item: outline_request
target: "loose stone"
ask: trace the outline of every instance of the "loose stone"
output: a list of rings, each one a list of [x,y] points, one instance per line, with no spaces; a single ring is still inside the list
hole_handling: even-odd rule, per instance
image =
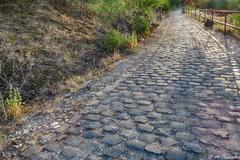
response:
[[[60,145],[56,143],[48,143],[50,144],[46,144],[43,149],[48,151],[53,152],[60,153],[62,149]]]
[[[169,134],[170,131],[169,130],[165,130],[160,128],[157,128],[154,132],[155,134],[165,136],[167,137],[170,136],[170,132]]]
[[[171,121],[170,126],[174,131],[185,131],[186,129],[186,124],[178,122],[172,122]]]
[[[109,125],[104,127],[104,131],[108,132],[115,133],[119,130],[117,126],[113,125]]]
[[[149,101],[143,100],[139,100],[138,99],[137,104],[142,105],[150,105],[152,103]]]
[[[144,150],[146,144],[144,142],[137,140],[131,140],[127,142],[127,146],[130,148],[140,150]]]
[[[139,130],[145,132],[152,132],[154,128],[154,127],[148,124],[139,124],[138,127]]]
[[[70,146],[77,147],[81,145],[79,144],[82,144],[84,139],[80,138],[82,137],[76,136],[69,136],[71,137],[67,137],[64,142],[66,144]]]
[[[85,124],[85,128],[88,130],[93,130],[99,128],[103,127],[102,126],[102,124],[98,122],[88,122]]]
[[[178,144],[178,143],[175,139],[168,137],[169,138],[161,137],[160,140],[163,145],[168,147],[173,146]]]
[[[34,146],[30,147],[20,154],[22,156],[26,158],[31,158],[38,154],[40,151],[40,147],[38,146]]]
[[[186,158],[186,153],[181,150],[180,148],[171,148],[167,150],[167,152],[166,159],[169,160],[185,160]]]
[[[194,142],[184,142],[184,147],[182,147],[186,150],[191,151],[197,153],[203,153],[204,150],[203,149],[198,143]]]
[[[212,130],[212,134],[217,135],[215,136],[220,136],[222,138],[228,138],[229,134],[230,134],[229,131],[221,129],[217,129],[219,130]]]
[[[117,158],[124,152],[125,148],[121,145],[115,145],[117,146],[113,146],[108,148],[103,151],[103,154],[108,157],[115,158]]]
[[[118,135],[108,135],[104,136],[104,138],[102,140],[103,143],[110,145],[116,145],[122,142],[123,142],[124,139]]]
[[[78,114],[76,115],[69,120],[68,123],[71,124],[76,124],[80,118],[81,116]]]
[[[134,138],[139,134],[135,131],[131,130],[121,130],[123,131],[119,134],[123,137],[128,139],[132,139]]]
[[[74,158],[81,157],[81,152],[78,148],[67,146],[63,148],[62,155],[68,158]]]
[[[89,130],[91,131],[87,131],[84,133],[84,137],[88,139],[98,138],[102,136],[101,133],[101,132],[93,130]]]
[[[82,128],[80,127],[72,127],[74,128],[70,128],[68,131],[68,133],[75,134],[73,135],[78,135],[82,133]]]
[[[135,122],[139,123],[143,123],[143,124],[148,122],[148,119],[144,116],[137,116],[134,118]]]
[[[176,138],[182,141],[193,141],[194,139],[193,135],[190,134],[185,132],[177,132],[176,134]]]
[[[92,121],[99,121],[99,120],[101,116],[96,114],[91,114],[87,115],[86,119]]]
[[[147,145],[145,148],[146,151],[156,154],[161,155],[165,153],[166,149],[166,148],[163,147],[158,144],[149,144],[151,145]]]

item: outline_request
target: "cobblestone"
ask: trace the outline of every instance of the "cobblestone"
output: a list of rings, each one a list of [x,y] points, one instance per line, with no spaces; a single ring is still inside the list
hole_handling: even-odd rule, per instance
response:
[[[157,159],[170,160],[190,160],[207,159],[215,154],[233,156],[240,153],[240,105],[238,81],[236,81],[237,69],[232,67],[229,55],[210,37],[197,25],[176,11],[163,21],[161,27],[157,29],[146,45],[139,51],[139,55],[133,55],[127,59],[127,66],[119,66],[125,71],[121,72],[117,69],[112,71],[113,75],[121,75],[111,83],[104,86],[99,85],[105,79],[111,79],[111,77],[104,77],[91,87],[98,89],[89,91],[89,96],[86,101],[81,94],[77,92],[75,97],[71,97],[75,102],[80,100],[81,105],[73,103],[68,105],[61,116],[43,125],[49,127],[51,131],[46,141],[38,146],[31,145],[34,138],[29,136],[23,150],[17,149],[19,156],[29,159],[40,157],[44,159],[128,159],[144,159],[153,160]],[[56,131],[65,123],[69,124],[66,128]],[[77,106],[73,110],[70,106]]]

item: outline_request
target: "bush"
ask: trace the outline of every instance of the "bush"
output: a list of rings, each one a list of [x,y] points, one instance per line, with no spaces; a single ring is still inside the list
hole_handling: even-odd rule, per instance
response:
[[[10,85],[8,93],[4,102],[4,98],[1,96],[0,100],[1,114],[3,114],[4,115],[6,119],[15,119],[21,116],[23,112],[22,111],[22,98],[20,92],[18,88],[13,88],[12,85]]]
[[[137,0],[137,3],[138,7],[142,9],[143,10],[148,10],[161,8],[165,8],[165,7],[169,6],[169,1],[167,0]]]
[[[121,13],[126,12],[127,12],[128,8],[126,7],[128,7],[124,0],[96,0],[96,1],[91,3],[90,8],[97,13],[102,20],[106,23],[110,23],[116,19]]]
[[[150,30],[150,22],[143,16],[139,16],[141,17],[135,17],[133,20],[133,29],[136,33],[138,36],[139,37],[145,36]]]
[[[240,5],[240,1],[238,0],[196,0],[194,1],[189,0],[185,1],[186,5],[189,5],[193,7],[201,8],[205,8],[220,9],[224,9],[233,10],[238,9],[240,8],[239,3]]]
[[[129,49],[134,48],[136,47],[138,43],[136,34],[133,33],[132,35],[128,36],[127,41],[128,48],[131,48]]]
[[[122,47],[126,44],[126,39],[124,35],[120,32],[116,30],[112,30],[106,34],[103,39],[101,43],[101,47],[108,52],[113,52],[117,49],[121,48]]]
[[[115,20],[119,15],[124,14],[122,15],[127,15],[130,17],[135,15],[135,13],[138,13],[138,15],[145,15],[149,13],[149,12],[153,12],[157,9],[161,8],[165,11],[167,11],[170,7],[170,5],[169,0],[96,0],[91,2],[90,8],[98,14],[100,18],[106,22],[111,22]]]
[[[240,26],[240,15],[234,15],[230,16],[230,22],[237,26]]]

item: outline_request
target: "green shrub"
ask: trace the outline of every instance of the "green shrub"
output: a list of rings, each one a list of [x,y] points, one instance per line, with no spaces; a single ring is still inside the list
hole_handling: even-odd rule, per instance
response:
[[[135,17],[133,20],[133,29],[139,37],[141,37],[147,34],[150,30],[150,22],[143,16],[139,16],[141,17]]]
[[[96,0],[95,2],[91,3],[90,8],[97,13],[102,20],[106,23],[110,22],[110,23],[120,14],[124,12],[127,12],[128,8],[126,7],[128,7],[124,0]]]
[[[240,27],[240,15],[236,15],[234,18],[235,20],[235,24]]]
[[[204,8],[220,9],[229,10],[233,10],[240,9],[240,1],[238,0],[197,0],[193,1],[187,0],[189,1],[185,1],[186,5],[190,5],[191,7]],[[174,0],[170,0],[172,1]]]
[[[120,32],[116,30],[112,30],[106,34],[103,39],[101,43],[102,48],[107,51],[109,52],[113,52],[117,49],[121,48],[122,47],[126,44],[126,39],[124,35]]]
[[[228,23],[229,22],[234,25],[239,26],[240,26],[240,15],[230,15],[228,19]]]
[[[131,35],[127,37],[127,42],[128,48],[131,48],[129,49],[134,48],[136,47],[138,43],[136,34],[135,33],[131,34]]]
[[[6,108],[7,116],[11,118],[15,118],[13,119],[20,117],[22,114],[22,99],[19,89],[15,88],[13,88],[10,84],[10,90],[9,88],[8,94],[6,98],[6,106],[5,104]]]
[[[155,9],[159,8],[163,8],[167,6],[168,4],[169,6],[169,1],[167,0],[137,0],[137,3],[138,7],[144,10]]]
[[[169,0],[96,0],[91,2],[90,7],[93,11],[95,11],[104,22],[111,22],[115,20],[118,16],[124,13],[124,15],[134,16],[134,13],[140,13],[140,15],[145,15],[149,13],[154,12],[156,9],[161,8],[166,11],[167,10],[171,7],[170,6]]]

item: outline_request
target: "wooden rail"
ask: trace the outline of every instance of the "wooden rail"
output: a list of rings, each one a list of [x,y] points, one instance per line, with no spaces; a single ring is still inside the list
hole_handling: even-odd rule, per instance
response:
[[[189,16],[196,19],[197,20],[201,21],[202,18],[205,23],[207,21],[205,20],[210,20],[214,23],[220,24],[224,26],[224,32],[226,35],[227,31],[227,27],[232,28],[238,30],[240,30],[240,27],[227,23],[227,19],[230,14],[240,14],[240,11],[222,10],[204,9],[185,9],[185,13]],[[224,21],[221,21],[214,19],[214,15],[217,15],[221,17],[224,17]],[[211,18],[208,17],[209,14]]]

